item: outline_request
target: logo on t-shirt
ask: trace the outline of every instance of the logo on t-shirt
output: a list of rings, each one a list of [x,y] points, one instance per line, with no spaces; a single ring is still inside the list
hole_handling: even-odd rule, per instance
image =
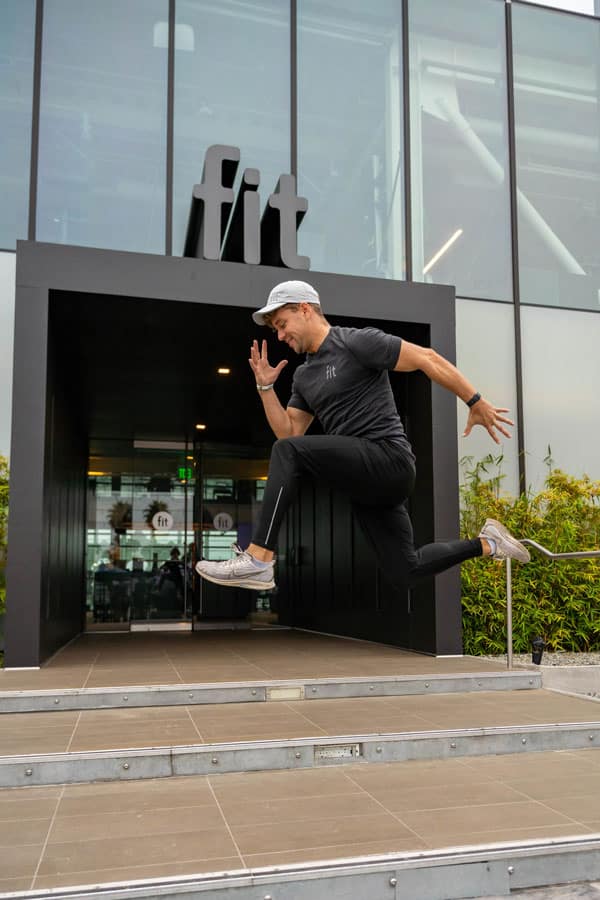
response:
[[[334,365],[327,365],[326,368],[326,380],[330,380],[336,377],[336,370]]]

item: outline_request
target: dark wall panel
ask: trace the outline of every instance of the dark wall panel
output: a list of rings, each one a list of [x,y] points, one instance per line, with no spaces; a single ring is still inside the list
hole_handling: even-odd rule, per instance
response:
[[[377,566],[373,551],[354,516],[348,498],[308,480],[303,482],[299,499],[289,514],[287,528],[282,531],[282,567],[289,596],[281,601],[286,612],[285,623],[331,633],[378,641],[428,653],[439,652],[436,643],[436,597],[434,579],[427,579],[409,592],[390,585]],[[433,510],[432,427],[431,383],[418,372],[407,376],[391,375],[391,381],[397,405],[417,458],[418,475],[415,490],[409,501],[409,509],[414,528],[416,547],[434,540]],[[384,328],[425,344],[429,343],[429,329],[396,322],[381,324]],[[299,522],[301,535],[301,553],[297,553],[292,542],[295,522]],[[360,325],[360,321],[344,319],[343,324]]]
[[[46,485],[44,510],[46,545],[45,576],[42,583],[40,626],[40,657],[45,659],[72,638],[81,632],[84,626],[85,604],[85,561],[87,469],[88,444],[87,437],[80,424],[81,418],[78,395],[70,377],[69,360],[60,352],[51,326],[48,350],[46,453]]]
[[[331,521],[333,526],[331,532],[331,608],[337,612],[342,610],[355,608],[358,599],[354,596],[353,575],[353,556],[352,552],[353,530],[353,521],[350,509],[350,504],[347,498],[334,492],[331,496]]]
[[[411,648],[412,632],[409,621],[407,593],[392,586],[381,576],[372,550],[354,516],[348,499],[323,486],[304,482],[298,499],[288,514],[286,524],[281,533],[279,574],[280,585],[285,586],[278,599],[282,623],[329,633],[372,640]],[[301,554],[294,543],[295,525],[301,522]]]
[[[298,592],[293,599],[294,609],[294,624],[309,628],[314,628],[318,603],[315,589],[316,577],[315,560],[315,485],[308,479],[302,482],[297,503],[298,519],[298,525],[297,529],[298,541],[296,547],[290,547],[291,557],[297,569],[297,576]]]
[[[335,607],[334,598],[332,572],[332,530],[335,530],[336,523],[332,521],[332,496],[330,491],[322,490],[317,486],[314,495],[314,577],[315,583],[314,598],[319,607],[323,601],[323,598],[327,597],[327,605]]]
[[[43,518],[45,432],[46,428],[46,402],[48,299],[48,289],[31,287],[26,284],[20,288],[15,308],[14,367],[12,407],[12,432],[8,544],[10,548],[7,563],[7,606],[5,626],[5,667],[10,668],[20,666],[37,666],[39,662],[41,586],[45,576],[46,540]]]

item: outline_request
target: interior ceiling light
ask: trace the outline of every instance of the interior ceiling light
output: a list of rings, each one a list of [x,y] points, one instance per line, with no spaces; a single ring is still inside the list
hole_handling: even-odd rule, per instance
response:
[[[438,251],[434,255],[423,269],[423,274],[426,274],[441,257],[450,247],[463,233],[463,229],[459,227]]]
[[[206,430],[206,425],[201,423],[197,423],[195,426],[196,430]]]
[[[227,375],[231,374],[231,369],[227,367],[219,367],[216,372],[220,375]]]

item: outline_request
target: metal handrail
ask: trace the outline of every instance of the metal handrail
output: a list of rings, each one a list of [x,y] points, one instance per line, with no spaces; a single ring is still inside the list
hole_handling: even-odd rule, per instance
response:
[[[506,558],[506,567],[507,605],[507,669],[513,669],[513,633],[512,610],[512,562],[510,558]],[[531,539],[520,539],[520,543],[529,546],[546,557],[555,560],[584,559],[600,558],[600,550],[554,553]]]
[[[565,559],[588,558],[600,558],[600,550],[595,550],[571,552],[553,553],[538,543],[530,539],[521,539],[520,543],[531,546],[536,550],[547,557],[553,559]]]

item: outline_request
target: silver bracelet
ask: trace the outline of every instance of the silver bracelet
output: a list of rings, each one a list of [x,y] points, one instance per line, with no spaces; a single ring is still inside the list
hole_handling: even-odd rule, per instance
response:
[[[256,387],[259,392],[265,391],[272,390],[274,386],[273,384],[265,385],[261,385],[257,383],[256,382]]]

